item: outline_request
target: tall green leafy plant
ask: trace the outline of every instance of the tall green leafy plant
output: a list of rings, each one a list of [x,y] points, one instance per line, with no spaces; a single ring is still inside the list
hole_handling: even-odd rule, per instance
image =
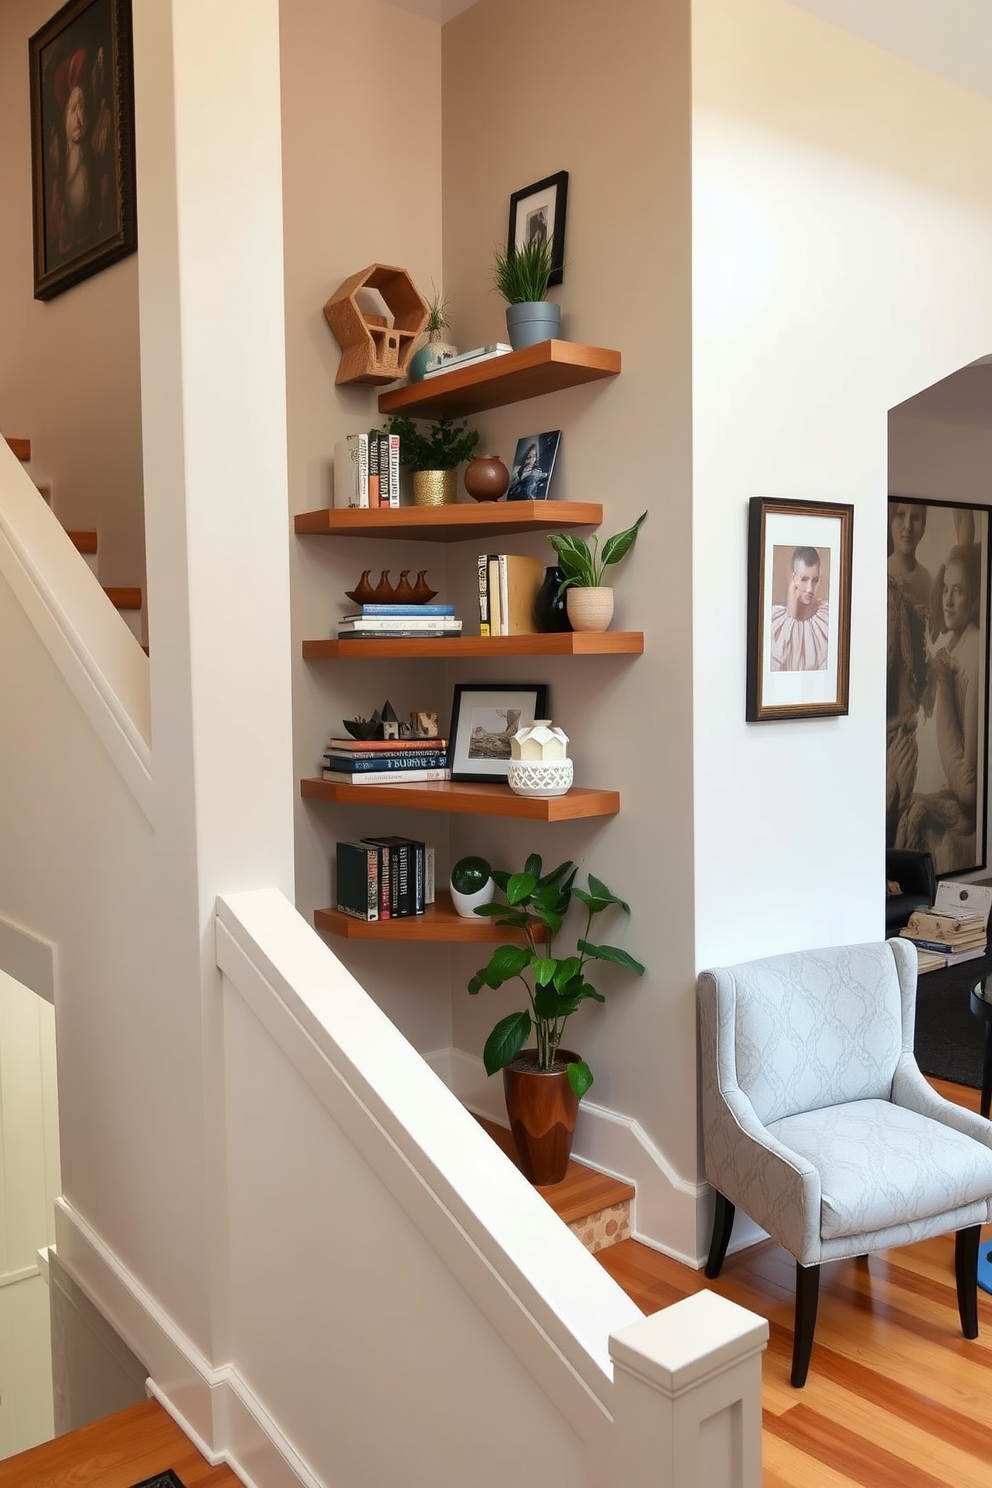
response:
[[[508,304],[531,303],[542,301],[546,298],[553,269],[553,251],[551,241],[545,237],[533,239],[521,246],[504,250],[498,246],[494,252],[494,286]]]
[[[629,906],[590,873],[586,890],[574,886],[577,870],[572,861],[564,861],[550,873],[542,874],[542,857],[532,853],[519,874],[495,870],[491,874],[507,903],[481,906],[475,912],[522,932],[524,944],[498,946],[485,966],[470,979],[467,990],[474,996],[486,987],[495,989],[512,980],[520,980],[527,994],[527,1007],[500,1020],[489,1035],[482,1055],[488,1075],[515,1061],[533,1032],[536,1039],[538,1069],[552,1071],[567,1020],[587,999],[602,1003],[606,998],[586,979],[589,962],[611,963],[639,976],[646,969],[627,952],[612,945],[594,943],[588,938],[594,919],[611,908],[629,914]],[[576,939],[574,951],[562,956],[555,955],[556,941],[573,898],[585,907],[585,931]],[[584,1060],[568,1062],[569,1083],[579,1100],[593,1083],[592,1071]]]
[[[550,534],[549,540],[558,557],[558,565],[563,575],[559,593],[570,587],[593,588],[602,587],[606,568],[619,562],[633,547],[640,529],[648,514],[644,511],[633,525],[608,539],[600,552],[598,536],[594,533],[590,543],[571,534]]]

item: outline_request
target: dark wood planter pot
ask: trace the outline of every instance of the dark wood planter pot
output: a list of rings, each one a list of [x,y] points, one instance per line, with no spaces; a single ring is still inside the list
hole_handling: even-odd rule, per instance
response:
[[[538,1071],[536,1050],[526,1050],[510,1065],[503,1069],[504,1095],[511,1128],[523,1173],[535,1185],[550,1185],[564,1179],[570,1156],[580,1103],[568,1081],[567,1064],[578,1060],[579,1056],[569,1051],[559,1049],[557,1058],[560,1068],[547,1072]]]

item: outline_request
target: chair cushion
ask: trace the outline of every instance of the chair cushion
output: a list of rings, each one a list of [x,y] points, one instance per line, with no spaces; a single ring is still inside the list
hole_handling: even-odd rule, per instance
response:
[[[865,1234],[949,1212],[992,1195],[992,1151],[977,1141],[918,1113],[883,1100],[869,1099],[788,1116],[769,1125],[769,1131],[786,1146],[818,1168],[821,1184],[821,1239]]]

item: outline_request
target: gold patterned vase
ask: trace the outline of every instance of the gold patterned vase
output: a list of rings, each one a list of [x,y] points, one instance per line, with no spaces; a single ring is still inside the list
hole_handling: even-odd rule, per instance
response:
[[[457,497],[457,469],[434,471],[414,471],[412,476],[414,504],[420,506],[437,506],[453,504]]]

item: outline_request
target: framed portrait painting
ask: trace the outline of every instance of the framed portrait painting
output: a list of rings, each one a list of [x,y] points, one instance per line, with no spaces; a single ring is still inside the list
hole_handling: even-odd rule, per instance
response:
[[[510,742],[517,730],[547,716],[548,687],[544,683],[500,684],[471,683],[454,685],[448,753],[448,763],[453,781],[506,783],[508,765],[511,755]]]
[[[985,867],[987,806],[990,508],[891,495],[888,503],[886,730],[886,847],[931,852],[938,877]]]
[[[507,252],[511,253],[536,239],[550,240],[552,248],[552,271],[548,281],[549,287],[563,283],[566,209],[568,178],[568,171],[561,171],[512,194],[510,200]]]
[[[506,500],[543,500],[548,498],[550,485],[561,437],[561,430],[555,430],[520,437],[516,443]]]
[[[131,0],[70,0],[29,41],[34,267],[34,296],[46,301],[132,252],[137,246],[134,152],[134,122]]]
[[[823,717],[847,714],[849,693],[853,506],[838,504],[778,501],[755,497],[749,506],[746,721]]]

